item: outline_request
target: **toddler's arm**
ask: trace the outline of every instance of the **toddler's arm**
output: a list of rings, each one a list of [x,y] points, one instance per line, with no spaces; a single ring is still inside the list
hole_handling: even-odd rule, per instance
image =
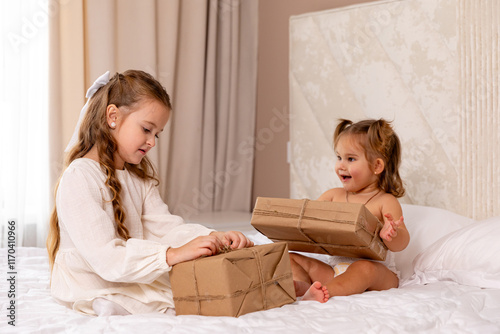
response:
[[[384,225],[379,234],[388,249],[395,252],[404,250],[408,245],[410,238],[409,233],[405,225],[401,207],[396,198],[390,195],[390,197],[384,204],[382,208],[382,212],[384,220]],[[395,221],[394,217],[400,217]]]

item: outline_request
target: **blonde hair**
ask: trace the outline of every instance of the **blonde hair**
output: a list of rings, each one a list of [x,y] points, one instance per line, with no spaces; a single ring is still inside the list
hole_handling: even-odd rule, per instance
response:
[[[125,225],[125,214],[121,202],[121,185],[116,175],[114,164],[114,154],[117,149],[117,144],[110,131],[106,118],[106,109],[108,105],[113,104],[117,106],[132,107],[142,99],[153,99],[163,104],[168,110],[172,109],[169,95],[158,81],[149,74],[138,70],[129,70],[122,73],[116,73],[107,84],[99,88],[89,101],[88,109],[82,121],[79,131],[77,142],[66,157],[65,167],[69,166],[71,162],[86,155],[95,144],[97,149],[100,165],[106,176],[105,183],[112,194],[112,203],[117,232],[120,237],[126,240],[130,238],[129,232]],[[50,219],[49,232],[46,245],[48,250],[50,267],[53,266],[60,242],[60,231],[56,205],[54,205]],[[140,178],[158,181],[153,165],[148,158],[144,157],[138,165],[125,163],[125,168]],[[57,193],[58,181],[54,192]]]
[[[399,173],[399,169],[401,162],[401,143],[390,122],[383,119],[375,120],[370,119],[360,121],[356,123],[345,119],[341,119],[335,130],[334,137],[334,147],[336,147],[340,138],[347,135],[354,135],[359,145],[364,149],[366,158],[372,164],[378,157],[383,160],[385,167],[382,173],[379,174],[379,182],[378,186],[384,191],[398,197],[402,197],[405,192],[403,183]]]

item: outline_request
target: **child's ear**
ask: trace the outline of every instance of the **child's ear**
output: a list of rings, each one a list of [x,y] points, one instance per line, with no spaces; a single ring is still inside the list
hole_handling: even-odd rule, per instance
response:
[[[374,163],[374,169],[373,167],[374,174],[378,175],[379,174],[383,172],[385,168],[385,164],[383,160],[381,158],[377,158]]]
[[[106,111],[106,117],[108,125],[109,125],[114,128],[111,124],[116,122],[119,110],[118,109],[115,104],[111,104],[107,106]]]

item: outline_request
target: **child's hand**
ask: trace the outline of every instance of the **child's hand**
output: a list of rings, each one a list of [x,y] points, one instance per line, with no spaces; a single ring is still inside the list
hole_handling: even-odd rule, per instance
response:
[[[168,265],[172,266],[176,264],[181,262],[193,260],[198,258],[202,256],[209,256],[217,254],[223,245],[217,236],[212,234],[207,236],[200,236],[194,239],[182,246],[177,248],[168,248],[166,255],[166,261]]]
[[[209,235],[213,235],[217,237],[223,245],[232,247],[230,249],[238,249],[242,248],[251,247],[255,244],[251,241],[242,233],[238,231],[228,231],[226,232],[213,232]]]
[[[379,234],[382,239],[390,242],[391,241],[398,236],[398,228],[404,223],[404,219],[402,215],[399,220],[395,221],[390,213],[388,213],[384,215],[387,219],[385,221],[384,225]]]

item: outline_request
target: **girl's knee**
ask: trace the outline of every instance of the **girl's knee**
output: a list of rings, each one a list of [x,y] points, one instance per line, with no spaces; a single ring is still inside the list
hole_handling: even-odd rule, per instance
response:
[[[292,268],[296,267],[300,267],[304,269],[304,260],[301,255],[294,253],[289,253],[290,265],[291,263]]]
[[[308,274],[312,281],[318,281],[325,282],[329,279],[333,278],[334,274],[333,268],[329,265],[319,260],[299,254],[294,253],[290,253],[290,261],[292,269],[292,273],[294,270],[300,269],[304,270]]]
[[[358,272],[358,274],[360,274],[366,277],[372,277],[370,278],[376,277],[378,270],[377,264],[371,261],[364,260],[360,260],[351,264],[348,269],[354,270]]]
[[[357,274],[362,276],[368,284],[369,286],[367,290],[384,290],[398,287],[399,280],[395,274],[382,264],[370,261],[365,260],[361,260],[353,263],[348,269],[352,267],[352,270],[356,270]]]
[[[289,253],[289,258],[292,266],[298,264],[297,261],[297,254],[293,253]]]
[[[289,257],[292,264],[296,264],[302,266],[302,267],[306,265],[310,260],[311,259],[307,257],[300,254],[294,253],[289,253]]]

